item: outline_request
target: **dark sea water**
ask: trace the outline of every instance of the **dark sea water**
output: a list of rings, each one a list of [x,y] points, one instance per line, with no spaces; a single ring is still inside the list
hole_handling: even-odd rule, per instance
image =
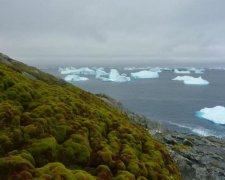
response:
[[[132,111],[146,116],[151,119],[160,123],[171,129],[188,133],[196,133],[202,135],[212,135],[221,137],[225,137],[225,126],[223,125],[216,124],[210,121],[196,117],[195,113],[205,107],[213,107],[218,105],[225,106],[225,70],[206,70],[202,77],[210,82],[210,84],[205,86],[197,85],[186,85],[179,81],[172,81],[172,79],[178,75],[170,71],[164,71],[160,73],[160,77],[156,79],[145,79],[133,80],[129,82],[123,83],[104,82],[91,76],[89,81],[81,82],[76,82],[75,85],[87,91],[94,93],[103,93],[121,101],[125,107]],[[46,71],[55,75],[62,77],[56,69],[49,69],[44,71]],[[124,72],[129,75],[130,71],[123,71],[119,69],[121,73]],[[191,76],[198,77],[199,75],[192,73]]]

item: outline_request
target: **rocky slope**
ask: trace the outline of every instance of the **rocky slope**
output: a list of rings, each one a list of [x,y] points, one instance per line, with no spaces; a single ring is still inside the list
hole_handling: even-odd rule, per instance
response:
[[[160,141],[165,144],[169,150],[171,156],[177,163],[179,167],[183,180],[225,180],[225,140],[214,137],[202,137],[197,135],[191,134],[186,134],[169,130],[163,127],[159,124],[150,120],[145,117],[131,112],[123,107],[121,103],[111,98],[104,95],[99,95],[102,99],[110,105],[121,110],[125,112],[129,118],[133,120],[135,123],[139,124],[148,130],[150,134]]]
[[[220,180],[225,179],[225,142],[223,139],[219,139],[214,137],[201,137],[197,135],[189,135],[171,131],[163,134],[154,135],[157,139],[166,144],[168,148],[173,159],[178,163],[182,176],[184,180],[191,180],[189,179],[198,180]]]
[[[166,146],[161,143],[150,136],[147,130],[129,119],[127,115],[119,110],[110,106],[101,99],[74,86],[32,67],[27,66],[0,53],[0,165],[0,179],[72,179],[85,180],[100,179],[104,180],[111,179],[119,180],[126,179],[131,180],[136,179],[140,180],[149,179],[181,179],[179,171],[176,164],[170,156]]]

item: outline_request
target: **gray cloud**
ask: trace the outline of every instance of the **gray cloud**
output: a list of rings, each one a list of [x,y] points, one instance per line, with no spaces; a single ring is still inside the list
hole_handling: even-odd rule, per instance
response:
[[[178,63],[204,63],[215,62],[225,63],[225,0],[219,0],[215,1],[209,0],[126,0],[121,1],[109,0],[85,0],[79,1],[75,0],[37,0],[33,1],[27,0],[0,0],[0,51],[19,58],[24,59],[26,63],[35,63],[34,60],[39,59],[38,63],[44,64],[46,57],[51,57],[47,62],[54,63],[53,57],[98,56],[136,57],[134,61],[141,57],[146,56],[143,60],[137,61],[140,63],[150,63],[154,61],[161,63],[177,62]],[[106,63],[107,58],[98,58],[90,62]],[[129,64],[129,58],[125,58],[122,63]],[[72,58],[67,59],[66,63],[74,63]],[[122,60],[116,59],[119,63]]]

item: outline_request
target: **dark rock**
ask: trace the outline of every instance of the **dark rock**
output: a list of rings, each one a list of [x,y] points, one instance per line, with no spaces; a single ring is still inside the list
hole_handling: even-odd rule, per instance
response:
[[[171,135],[172,137],[178,140],[184,140],[186,138],[180,135]]]
[[[183,144],[189,146],[193,147],[193,143],[190,141],[186,139],[184,139]]]
[[[167,136],[162,139],[168,144],[173,145],[177,144],[176,140],[174,139],[170,136]]]

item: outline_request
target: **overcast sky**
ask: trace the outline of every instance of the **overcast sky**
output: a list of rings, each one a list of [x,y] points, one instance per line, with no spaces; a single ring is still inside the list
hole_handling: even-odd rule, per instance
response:
[[[75,60],[90,63],[107,63],[110,59],[109,57],[127,57],[122,59],[123,63],[129,65],[132,58],[132,63],[168,63],[172,62],[183,63],[213,63],[218,64],[225,63],[225,0],[0,0],[0,51],[27,63],[44,65],[46,63],[59,63],[60,59],[64,59],[61,63],[73,64]],[[114,58],[115,63],[121,62],[121,58]],[[93,60],[84,57],[89,57],[94,56]]]

